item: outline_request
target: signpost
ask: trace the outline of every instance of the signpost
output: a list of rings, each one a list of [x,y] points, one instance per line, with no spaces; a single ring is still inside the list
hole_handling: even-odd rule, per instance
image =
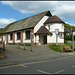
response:
[[[59,29],[55,29],[56,37],[56,45],[58,45],[58,37]]]
[[[75,32],[73,32],[72,41],[73,39],[73,51],[74,49],[74,40]]]

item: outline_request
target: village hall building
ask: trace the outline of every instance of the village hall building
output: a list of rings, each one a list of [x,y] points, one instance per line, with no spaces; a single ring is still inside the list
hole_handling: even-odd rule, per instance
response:
[[[11,23],[5,27],[5,28],[0,31],[0,41],[3,43],[5,40],[6,44],[11,43],[15,43],[28,44],[32,44],[33,46],[37,45],[35,46],[40,45],[45,45],[52,44],[56,44],[56,38],[55,29],[59,29],[58,42],[58,44],[64,44],[64,23],[60,18],[56,16],[51,16],[53,15],[49,12],[51,11],[46,11],[35,15],[21,20]]]

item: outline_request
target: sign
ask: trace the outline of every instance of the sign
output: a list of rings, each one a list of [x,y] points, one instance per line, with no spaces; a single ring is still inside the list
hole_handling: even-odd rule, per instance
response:
[[[75,32],[73,32],[73,35],[75,35]]]
[[[58,37],[59,29],[55,29],[56,37],[56,45],[58,45]]]
[[[59,30],[60,29],[55,29],[55,33],[58,34]]]

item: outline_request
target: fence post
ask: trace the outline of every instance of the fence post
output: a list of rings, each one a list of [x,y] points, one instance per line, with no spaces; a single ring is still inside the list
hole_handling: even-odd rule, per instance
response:
[[[5,40],[3,43],[3,50],[5,50]]]
[[[24,50],[26,50],[25,45],[24,43]]]
[[[18,42],[18,47],[20,50],[20,44]]]

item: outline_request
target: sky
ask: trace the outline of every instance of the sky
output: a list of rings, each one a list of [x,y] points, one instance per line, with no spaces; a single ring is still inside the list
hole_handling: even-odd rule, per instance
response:
[[[0,28],[4,28],[5,27],[9,24],[16,21],[29,17],[42,12],[49,10],[53,16],[56,15],[62,20],[66,23],[71,24],[69,25],[75,26],[75,1],[0,1]]]

